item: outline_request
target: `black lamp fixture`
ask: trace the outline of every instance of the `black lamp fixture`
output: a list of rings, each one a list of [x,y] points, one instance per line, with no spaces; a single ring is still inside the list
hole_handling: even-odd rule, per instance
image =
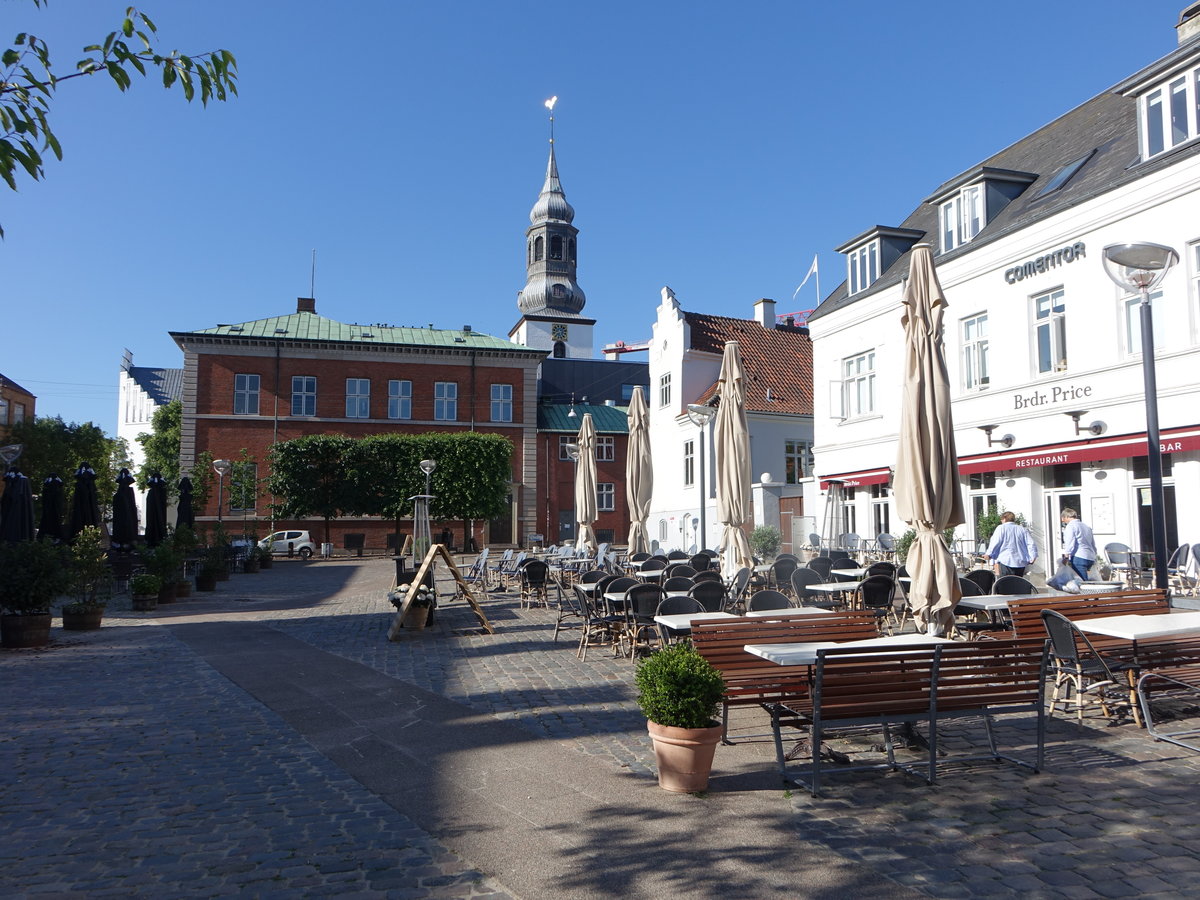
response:
[[[1099,436],[1105,433],[1107,426],[1103,421],[1097,420],[1092,422],[1088,425],[1080,427],[1080,419],[1087,414],[1088,410],[1077,410],[1063,413],[1073,419],[1076,435],[1085,434],[1089,434],[1093,436]]]
[[[992,433],[999,425],[992,424],[977,427],[985,433],[988,441],[988,446],[1000,445],[1007,449],[1012,447],[1015,441],[1015,436],[1009,432],[996,439],[992,439]]]

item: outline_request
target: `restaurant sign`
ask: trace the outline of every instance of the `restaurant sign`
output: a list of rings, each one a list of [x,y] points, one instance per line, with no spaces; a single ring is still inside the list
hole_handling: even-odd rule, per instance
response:
[[[1070,463],[1078,463],[1146,456],[1147,446],[1146,436],[1142,434],[1031,449],[991,454],[974,458],[960,459],[958,468],[961,475],[1008,470],[1023,470]],[[1200,430],[1189,428],[1160,436],[1160,453],[1167,454],[1200,449]]]

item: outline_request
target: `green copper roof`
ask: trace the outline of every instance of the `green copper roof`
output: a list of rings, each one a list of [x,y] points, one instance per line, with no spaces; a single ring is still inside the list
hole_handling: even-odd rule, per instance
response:
[[[188,332],[173,332],[177,337],[188,334],[254,338],[279,338],[291,340],[332,341],[360,344],[401,345],[424,347],[442,347],[545,354],[507,340],[473,331],[467,331],[371,324],[346,324],[308,312],[297,313],[233,324],[224,324]]]
[[[577,403],[573,405],[553,404],[540,404],[538,410],[538,431],[577,433],[581,426],[583,413],[591,413],[597,433],[623,434],[628,432],[627,408],[602,405],[590,405]],[[569,413],[573,407],[576,413],[576,417],[570,417]]]

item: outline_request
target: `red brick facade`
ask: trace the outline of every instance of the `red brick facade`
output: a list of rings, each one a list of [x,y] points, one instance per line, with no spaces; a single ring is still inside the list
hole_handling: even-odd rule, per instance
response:
[[[563,434],[544,432],[538,434],[538,508],[537,533],[543,534],[546,543],[555,543],[566,537],[573,541],[576,533],[572,515],[572,526],[569,534],[560,531],[561,519],[575,508],[574,491],[575,463],[569,459],[560,459],[559,442]],[[613,438],[613,460],[597,460],[597,485],[612,484],[613,507],[612,511],[600,511],[593,527],[600,541],[609,540],[602,532],[611,532],[613,543],[624,544],[627,539],[630,521],[626,490],[626,463],[628,434],[602,435]]]

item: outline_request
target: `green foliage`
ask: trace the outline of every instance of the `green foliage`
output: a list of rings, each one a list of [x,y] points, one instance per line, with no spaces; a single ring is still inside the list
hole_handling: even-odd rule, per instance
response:
[[[130,581],[130,587],[131,595],[141,596],[152,595],[157,595],[162,587],[162,581],[159,576],[151,574],[139,574],[133,576]]]
[[[725,690],[724,681],[720,673],[686,641],[670,645],[640,662],[635,675],[639,705],[646,718],[660,725],[684,728],[704,728],[713,725],[717,709]]]
[[[230,512],[236,510],[241,511],[244,518],[248,512],[256,509],[259,490],[262,480],[258,478],[258,465],[256,459],[243,447],[238,458],[232,461],[232,466],[226,489],[228,507]]]
[[[24,444],[25,448],[19,461],[22,470],[33,482],[35,491],[39,489],[43,479],[51,472],[57,472],[64,482],[64,495],[69,508],[74,489],[73,471],[83,462],[91,463],[97,474],[97,493],[102,510],[109,507],[115,487],[115,479],[127,450],[123,441],[110,438],[94,423],[65,423],[61,417],[36,417],[12,426],[7,442]]]
[[[214,456],[210,451],[205,450],[197,454],[189,474],[193,489],[193,508],[199,516],[206,507],[209,499],[213,493],[213,489],[216,478],[213,468]]]
[[[149,476],[156,472],[160,473],[167,483],[168,500],[177,497],[177,485],[180,478],[180,457],[182,406],[181,401],[176,400],[155,410],[151,420],[152,432],[139,434],[136,440],[143,447],[145,463],[136,476],[139,489],[146,490]]]
[[[0,543],[0,607],[11,614],[35,614],[48,612],[53,601],[71,588],[70,556],[66,546],[37,541],[10,542]]]
[[[111,594],[112,576],[105,545],[105,539],[100,529],[94,526],[86,526],[74,539],[70,552],[70,593],[75,599],[67,608],[74,613],[105,606]]]
[[[354,449],[355,441],[342,435],[312,435],[274,444],[270,452],[271,473],[268,479],[268,489],[277,499],[273,507],[277,515],[283,518],[301,518],[318,515],[325,520],[325,543],[330,542],[330,520],[343,513],[358,512],[361,505],[354,485],[347,476],[349,459]]]
[[[905,565],[912,544],[915,540],[917,533],[915,529],[909,528],[896,541],[895,553],[898,564]],[[942,538],[948,548],[953,545],[955,527],[949,527],[942,532]]]
[[[782,541],[782,534],[779,529],[769,525],[760,525],[753,529],[749,537],[749,543],[756,556],[762,559],[774,558],[779,552]]]
[[[199,539],[193,530],[188,525],[183,525],[173,531],[169,539],[171,543],[184,559],[193,554],[199,545]]]
[[[976,534],[979,541],[985,543],[990,542],[991,536],[1001,523],[1000,517],[1006,510],[995,505],[991,505],[978,516],[976,523]],[[1027,528],[1027,521],[1022,514],[1014,513],[1015,523]]]
[[[176,582],[182,575],[182,569],[184,558],[184,554],[171,540],[163,542],[156,547],[143,550],[141,555],[148,572],[158,577],[163,583],[168,584]]]
[[[106,72],[122,93],[132,85],[132,72],[144,77],[149,67],[161,71],[163,87],[180,86],[186,101],[193,101],[198,89],[203,106],[211,99],[224,100],[237,93],[237,63],[230,51],[218,50],[189,55],[174,51],[162,55],[154,49],[157,29],[149,17],[130,5],[118,29],[108,34],[101,42],[83,48],[84,57],[77,62],[72,73],[55,72],[47,42],[30,33],[20,32],[0,56],[0,175],[12,190],[18,190],[16,177],[22,169],[34,181],[44,178],[44,156],[48,151],[61,161],[63,151],[49,123],[51,103],[61,82]],[[48,0],[34,0],[34,6],[42,7]]]

